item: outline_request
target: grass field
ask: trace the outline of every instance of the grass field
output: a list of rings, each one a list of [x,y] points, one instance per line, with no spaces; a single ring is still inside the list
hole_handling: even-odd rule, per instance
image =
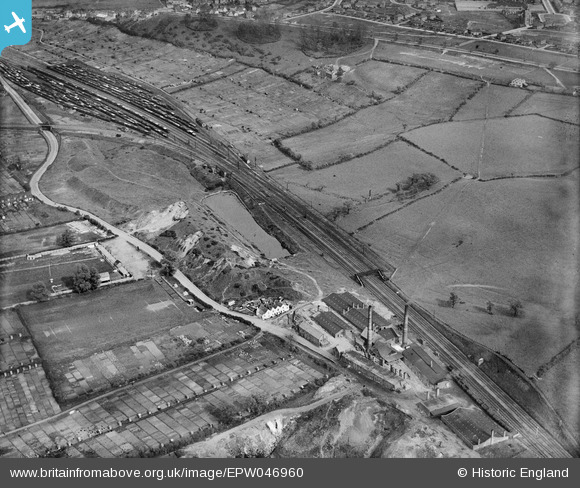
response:
[[[22,309],[22,314],[39,350],[41,357],[50,363],[57,363],[87,356],[98,351],[146,338],[169,328],[194,322],[199,315],[193,307],[189,307],[182,302],[174,302],[163,289],[151,281],[142,281],[63,299],[32,305]]]
[[[0,305],[4,307],[31,300],[29,293],[35,283],[42,281],[51,292],[51,285],[60,286],[59,291],[72,287],[72,279],[78,264],[86,264],[89,268],[94,267],[100,272],[113,272],[112,266],[104,260],[96,250],[86,248],[59,255],[44,256],[33,260],[27,260],[26,257],[2,262],[0,268],[0,279],[2,283],[0,290]]]
[[[0,113],[2,114],[2,118],[1,123],[4,125],[28,125],[29,123],[25,116],[22,113],[11,97],[6,93],[4,91],[4,95],[0,97]]]
[[[364,241],[368,242],[398,268],[394,279],[408,295],[464,334],[504,354],[530,374],[578,335],[574,321],[578,311],[578,257],[575,251],[578,245],[578,172],[564,178],[554,179],[513,179],[482,183],[471,180],[464,180],[431,197],[416,203],[373,225],[359,234]],[[508,308],[509,299],[522,300],[523,317],[511,318]],[[449,308],[447,301],[452,290],[462,300],[455,309]],[[487,314],[485,308],[488,300],[494,303],[494,315]]]
[[[405,137],[424,149],[439,156],[466,173],[480,176],[484,179],[493,177],[550,174],[559,174],[578,167],[579,142],[580,138],[578,127],[537,116],[501,118],[488,120],[486,124],[482,120],[457,122],[434,125],[406,133]]]
[[[503,116],[525,99],[526,96],[529,96],[529,92],[521,89],[494,85],[489,85],[488,87],[484,87],[471,99],[466,102],[453,117],[453,121],[459,121],[485,118],[486,114],[488,118]]]
[[[580,370],[580,348],[576,347],[573,351],[560,362],[550,369],[542,378],[538,385],[550,399],[556,409],[567,422],[570,427],[574,430],[577,437],[580,437],[580,386],[578,380],[578,373]]]
[[[345,82],[354,81],[358,85],[362,85],[367,92],[373,92],[382,96],[387,97],[394,92],[405,87],[420,76],[425,71],[420,69],[411,67],[400,66],[374,61],[370,61],[357,66],[343,77]]]
[[[0,136],[0,149],[10,163],[15,162],[19,162],[22,168],[21,171],[22,175],[31,174],[41,165],[45,158],[47,153],[47,145],[45,140],[37,131],[2,129]],[[4,118],[0,123],[5,124]]]
[[[396,184],[416,173],[434,173],[440,181],[429,190],[433,192],[460,174],[438,160],[402,141],[397,141],[368,155],[356,158],[341,164],[315,171],[307,171],[295,165],[275,172],[276,178],[283,184],[287,184],[290,190],[307,202],[311,202],[319,210],[326,213],[349,202],[354,206],[348,215],[341,219],[340,225],[350,230],[352,225],[357,227],[365,224],[374,218],[400,206],[404,201],[396,198]],[[367,200],[371,191],[371,201]]]
[[[328,127],[302,135],[284,140],[284,145],[303,156],[304,160],[312,162],[315,168],[323,167],[335,163],[341,159],[353,157],[369,152],[394,139],[396,135],[412,128],[447,119],[468,95],[469,96],[481,83],[437,73],[427,73],[400,95],[390,100],[363,110]]]
[[[579,65],[578,58],[573,56],[541,50],[531,50],[513,44],[505,43],[491,42],[483,40],[475,40],[463,47],[473,52],[492,53],[498,56],[508,57],[541,64],[548,66],[552,63],[557,67],[564,67],[578,69]]]
[[[381,60],[440,70],[444,71],[507,84],[515,78],[525,78],[529,83],[537,85],[557,86],[556,80],[543,69],[530,66],[520,65],[504,62],[499,60],[475,56],[469,53],[457,53],[453,51],[447,51],[444,55],[440,50],[435,51],[423,48],[380,42],[373,56],[376,60]]]
[[[534,114],[540,114],[552,118],[579,125],[580,123],[580,106],[575,99],[567,96],[544,93],[534,93],[531,97],[515,109],[512,113],[513,115]]]
[[[65,136],[59,156],[40,182],[41,189],[50,198],[57,202],[71,205],[89,210],[108,221],[117,222],[137,217],[149,211],[163,208],[181,199],[188,200],[203,192],[200,185],[189,173],[187,168],[183,163],[145,146],[118,143],[110,140],[98,141]]]

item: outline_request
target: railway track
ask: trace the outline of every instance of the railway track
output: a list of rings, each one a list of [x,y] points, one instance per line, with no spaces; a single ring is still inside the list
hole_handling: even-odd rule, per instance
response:
[[[112,94],[100,92],[102,96],[127,106],[146,120],[158,124],[162,122],[168,126],[168,144],[174,145],[176,150],[212,165],[216,165],[227,172],[231,186],[245,192],[257,203],[264,202],[264,208],[273,213],[290,227],[300,232],[312,246],[335,262],[350,276],[372,269],[381,269],[388,278],[396,269],[354,237],[339,228],[282,187],[266,174],[241,161],[241,155],[225,142],[214,136],[209,130],[201,129],[193,134],[165,119],[133,105],[126,100],[117,100]],[[416,334],[426,340],[445,362],[461,375],[462,386],[482,403],[491,414],[512,433],[519,433],[525,446],[538,457],[570,458],[570,453],[545,429],[528,414],[524,409],[479,368],[439,330],[437,319],[415,305],[410,304],[409,325]],[[364,277],[364,284],[375,297],[393,311],[402,316],[404,307],[409,301],[393,282],[382,280],[374,276]],[[79,91],[88,89],[81,81],[67,78],[68,83],[79,85]]]

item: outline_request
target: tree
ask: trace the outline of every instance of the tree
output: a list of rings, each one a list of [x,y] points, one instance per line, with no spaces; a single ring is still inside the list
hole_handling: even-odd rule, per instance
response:
[[[515,299],[510,301],[509,305],[511,312],[512,310],[513,317],[517,317],[520,313],[521,309],[523,308],[522,304],[519,300]]]
[[[486,305],[486,309],[489,315],[493,314],[493,303],[490,301],[488,301]]]
[[[161,261],[161,268],[160,273],[164,276],[173,276],[176,270],[175,266],[173,262],[165,258]]]
[[[454,308],[459,299],[457,295],[453,292],[451,292],[450,295],[449,302],[451,306],[451,308]]]
[[[83,264],[78,264],[75,273],[73,277],[73,290],[78,293],[84,293],[88,291],[94,290],[98,288],[100,284],[100,277],[99,273],[96,268],[92,267],[89,270],[89,267]]]
[[[74,245],[76,239],[74,234],[70,229],[66,229],[61,235],[57,237],[57,244],[63,247],[69,247],[73,245]]]
[[[29,293],[30,298],[34,300],[41,301],[46,301],[49,296],[49,292],[46,287],[46,285],[42,282],[36,282],[33,286]]]

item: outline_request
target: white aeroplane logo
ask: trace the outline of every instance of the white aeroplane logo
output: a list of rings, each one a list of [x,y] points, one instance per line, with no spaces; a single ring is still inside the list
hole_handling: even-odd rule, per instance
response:
[[[14,16],[15,21],[12,25],[8,26],[4,26],[7,33],[10,33],[10,30],[15,27],[20,27],[23,33],[27,33],[23,25],[25,21],[24,19],[20,19],[16,14],[15,12],[12,12],[13,18]]]

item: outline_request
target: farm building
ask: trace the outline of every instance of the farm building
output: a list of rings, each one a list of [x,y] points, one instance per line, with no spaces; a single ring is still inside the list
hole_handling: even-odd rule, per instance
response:
[[[403,357],[406,363],[418,376],[421,380],[429,384],[434,385],[444,380],[447,375],[447,373],[443,366],[436,361],[422,348],[418,344],[414,344],[403,352]]]
[[[299,334],[303,337],[317,346],[321,347],[327,344],[328,342],[324,334],[313,327],[307,323],[302,323],[298,325],[299,330]]]
[[[319,325],[330,335],[335,338],[340,337],[344,337],[344,323],[334,313],[330,312],[323,312],[312,318]]]
[[[368,359],[358,353],[349,351],[342,354],[341,362],[350,368],[358,372],[367,378],[389,389],[393,390],[403,385],[402,378],[399,377],[394,373],[377,365],[374,361]]]
[[[482,410],[476,407],[469,409],[461,407],[441,417],[442,421],[469,447],[476,450],[508,439],[507,432]]]

